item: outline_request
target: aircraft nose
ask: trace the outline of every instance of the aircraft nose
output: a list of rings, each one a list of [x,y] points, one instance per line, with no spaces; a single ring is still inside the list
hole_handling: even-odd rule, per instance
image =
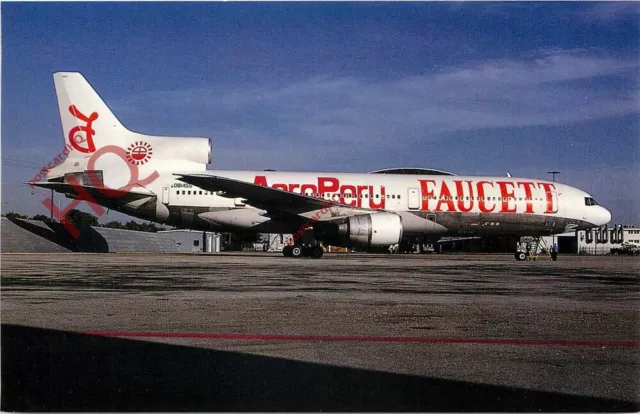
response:
[[[600,226],[608,224],[611,220],[612,217],[610,211],[605,208],[601,206],[597,206],[598,208],[594,213],[593,220],[592,218],[592,223],[597,226]]]

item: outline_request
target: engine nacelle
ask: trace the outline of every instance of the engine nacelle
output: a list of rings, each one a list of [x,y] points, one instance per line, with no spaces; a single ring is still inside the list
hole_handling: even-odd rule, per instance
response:
[[[333,223],[335,227],[332,229],[321,229],[322,240],[330,244],[343,245],[382,246],[387,246],[399,243],[402,238],[403,230],[401,217],[395,214],[387,213],[377,213],[352,216],[343,219]]]

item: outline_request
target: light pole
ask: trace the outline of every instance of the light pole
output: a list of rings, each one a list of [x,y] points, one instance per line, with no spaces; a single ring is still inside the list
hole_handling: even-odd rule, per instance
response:
[[[548,174],[552,174],[552,180],[555,184],[555,178],[556,174],[560,174],[560,172],[558,171],[552,170],[554,171],[547,171]],[[553,244],[552,249],[555,248],[556,243],[556,239],[555,232],[552,236],[552,242]]]

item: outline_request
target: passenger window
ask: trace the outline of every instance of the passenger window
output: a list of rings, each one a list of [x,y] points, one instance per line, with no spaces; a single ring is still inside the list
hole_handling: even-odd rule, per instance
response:
[[[204,193],[201,191],[199,191],[199,195],[202,195]]]
[[[178,191],[177,189],[176,194],[179,195],[180,193],[179,189]]]
[[[182,195],[185,195],[185,190],[182,190]]]
[[[399,195],[396,197],[399,199],[402,197]]]
[[[395,199],[395,195],[396,194],[392,195],[392,199]]]

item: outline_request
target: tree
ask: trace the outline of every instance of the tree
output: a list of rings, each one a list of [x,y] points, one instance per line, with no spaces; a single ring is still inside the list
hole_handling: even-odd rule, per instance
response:
[[[128,230],[140,231],[140,227],[139,223],[136,222],[132,220],[126,223],[125,222],[124,228]]]
[[[9,220],[22,219],[28,219],[29,217],[25,215],[22,215],[18,213],[12,212],[10,212],[5,214],[5,217],[9,219]]]
[[[123,229],[124,227],[120,222],[116,221],[111,221],[107,223],[102,227],[118,229]]]
[[[154,224],[149,222],[150,223],[139,223],[132,220],[125,224],[123,228],[130,230],[148,232],[156,232],[160,230],[162,229],[158,227]]]
[[[95,216],[89,213],[86,213],[76,209],[72,209],[65,214],[64,219],[70,221],[73,225],[78,226],[78,225],[83,226],[98,226],[98,217]]]

